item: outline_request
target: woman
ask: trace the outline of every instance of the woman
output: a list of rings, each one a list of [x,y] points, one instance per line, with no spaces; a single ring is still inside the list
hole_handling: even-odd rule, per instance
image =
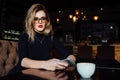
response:
[[[22,70],[25,68],[31,68],[42,69],[54,71],[57,70],[66,69],[72,61],[74,63],[76,60],[74,56],[62,46],[60,42],[57,40],[55,36],[53,36],[53,31],[49,16],[47,11],[43,5],[41,4],[33,4],[28,11],[26,16],[25,23],[25,32],[20,35],[18,47],[19,58],[19,62],[17,66],[20,66],[18,67],[21,71]],[[64,60],[59,59],[51,58],[50,54],[53,48],[54,48],[62,55],[62,59],[66,59]]]

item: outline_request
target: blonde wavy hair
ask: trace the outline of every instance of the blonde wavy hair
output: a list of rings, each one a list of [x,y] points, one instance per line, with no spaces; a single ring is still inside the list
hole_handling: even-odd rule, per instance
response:
[[[40,11],[38,10],[43,10],[46,14],[46,22],[47,22],[45,26],[46,27],[44,31],[43,30],[42,34],[48,35],[53,33],[52,26],[52,24],[51,24],[49,15],[45,7],[44,6],[44,5],[37,3],[35,4],[34,4],[28,9],[27,14],[25,20],[25,31],[28,35],[29,36],[29,40],[34,42],[34,38],[35,34],[33,23],[36,12]]]

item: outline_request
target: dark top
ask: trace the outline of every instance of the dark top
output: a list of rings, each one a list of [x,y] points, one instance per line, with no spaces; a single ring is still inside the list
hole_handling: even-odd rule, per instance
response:
[[[18,44],[19,61],[17,65],[18,66],[16,66],[9,72],[10,74],[17,71],[22,71],[20,70],[25,69],[19,64],[21,64],[21,60],[26,57],[31,58],[29,59],[40,60],[47,60],[51,58],[52,58],[50,54],[53,49],[56,49],[61,56],[62,54],[62,58],[60,59],[63,59],[67,57],[70,53],[62,44],[63,43],[59,42],[55,36],[53,37],[49,36],[45,36],[41,34],[37,33],[35,33],[35,42],[30,42],[28,39],[28,35],[26,33],[22,33],[20,36]]]

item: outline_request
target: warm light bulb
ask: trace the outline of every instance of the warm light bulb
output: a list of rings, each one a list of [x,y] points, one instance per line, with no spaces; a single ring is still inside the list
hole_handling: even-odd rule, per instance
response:
[[[79,10],[76,10],[75,14],[78,15],[79,15]]]
[[[78,18],[75,16],[73,18],[73,22],[76,22]]]
[[[98,16],[94,16],[93,18],[94,20],[98,20],[99,17]]]
[[[69,18],[72,19],[73,17],[72,13],[71,15],[70,13]]]
[[[60,19],[58,18],[56,20],[58,24],[60,21]]]

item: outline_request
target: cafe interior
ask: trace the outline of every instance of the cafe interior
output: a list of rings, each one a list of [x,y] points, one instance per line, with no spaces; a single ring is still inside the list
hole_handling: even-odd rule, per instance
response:
[[[27,9],[34,3],[41,3],[45,5],[49,13],[55,34],[55,35],[62,44],[75,55],[77,60],[76,63],[83,61],[91,62],[95,62],[97,67],[100,68],[111,69],[112,71],[115,70],[120,70],[120,3],[116,0],[112,0],[108,1],[104,0],[0,0],[0,76],[3,76],[7,74],[9,70],[10,70],[17,64],[18,60],[17,50],[18,50],[17,46],[18,46],[19,35],[20,35],[24,28],[24,20],[26,13]],[[58,58],[59,56],[55,50],[53,50],[53,56]],[[93,79],[96,80],[98,79]]]

